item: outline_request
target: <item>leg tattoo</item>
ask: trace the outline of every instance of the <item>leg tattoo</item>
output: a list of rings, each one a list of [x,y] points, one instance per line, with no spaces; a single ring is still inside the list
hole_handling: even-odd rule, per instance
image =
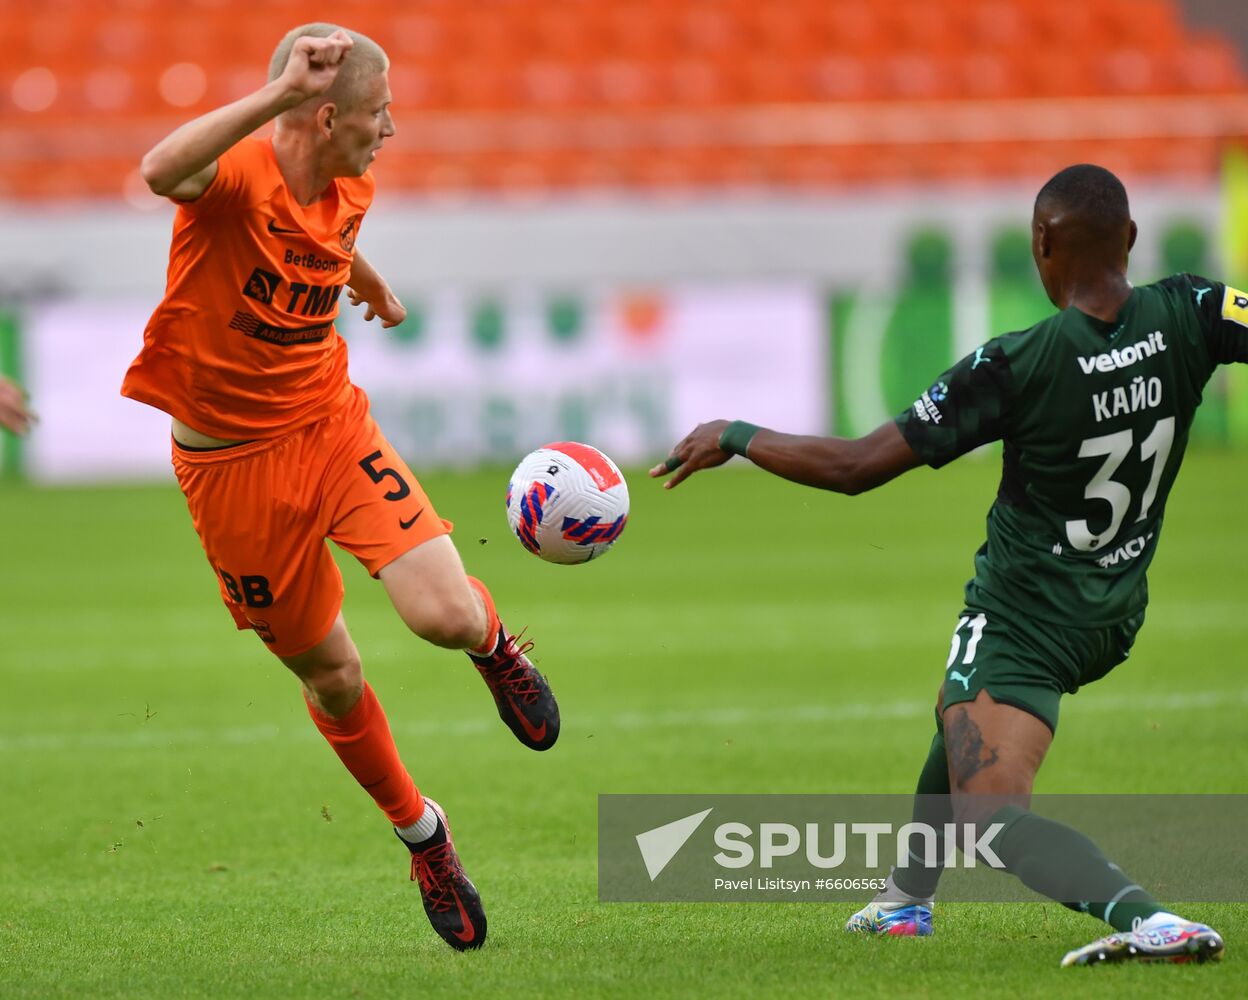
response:
[[[947,741],[952,775],[957,786],[963,786],[978,773],[996,764],[999,758],[999,747],[985,747],[982,732],[965,708],[958,708],[953,712],[947,730]]]

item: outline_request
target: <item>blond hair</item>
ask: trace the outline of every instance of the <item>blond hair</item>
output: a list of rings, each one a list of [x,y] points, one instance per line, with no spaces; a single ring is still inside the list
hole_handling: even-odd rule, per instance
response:
[[[326,92],[284,113],[281,117],[296,116],[331,102],[343,109],[350,109],[360,101],[363,81],[389,69],[389,59],[382,47],[368,36],[330,23],[315,22],[296,27],[287,33],[276,48],[270,62],[268,77],[270,82],[281,76],[289,60],[296,40],[305,36],[325,38],[337,31],[342,31],[350,37],[354,44],[347,52],[334,82]]]

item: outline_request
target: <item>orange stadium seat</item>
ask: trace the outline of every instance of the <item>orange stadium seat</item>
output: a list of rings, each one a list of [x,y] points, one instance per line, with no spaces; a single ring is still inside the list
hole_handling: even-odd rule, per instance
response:
[[[1170,61],[1144,49],[1122,47],[1109,49],[1094,65],[1095,79],[1100,89],[1109,94],[1163,94],[1172,92],[1175,83],[1172,65]]]
[[[804,52],[817,42],[817,36],[812,29],[816,20],[811,10],[798,3],[790,4],[754,4],[745,10],[744,33],[753,40],[753,47],[774,53],[782,57]]]
[[[946,99],[958,96],[960,83],[954,70],[953,60],[921,48],[894,51],[882,59],[883,82],[886,97],[901,100],[915,100]]]
[[[857,101],[881,98],[886,91],[882,69],[878,59],[866,58],[850,52],[836,52],[817,56],[809,68],[813,98],[822,101]]]
[[[963,27],[968,48],[1006,53],[1028,43],[1028,12],[1018,4],[1004,0],[982,0],[965,7]]]
[[[1240,69],[1238,58],[1229,41],[1221,37],[1207,34],[1200,34],[1191,39],[1181,48],[1169,54],[1180,92],[1198,93],[1227,93],[1244,90],[1244,76]]]
[[[689,55],[713,58],[718,57],[726,52],[735,51],[743,46],[742,37],[746,32],[746,26],[733,16],[727,5],[714,2],[693,2],[682,5],[676,13],[672,27],[675,34],[675,42],[680,51]]]
[[[885,32],[893,48],[905,50],[932,51],[956,50],[964,46],[967,33],[965,23],[967,12],[961,5],[950,3],[916,3],[908,2],[871,6],[877,17],[882,19]]]
[[[397,64],[407,60],[423,60],[455,52],[455,41],[452,36],[453,26],[435,16],[433,12],[422,6],[397,12],[388,24],[387,29],[373,36],[383,41],[393,61]]]
[[[848,52],[864,57],[890,49],[895,42],[889,36],[887,23],[878,14],[877,8],[868,4],[829,4],[821,11],[816,11],[811,20],[812,34],[823,52]]]
[[[400,131],[377,168],[389,186],[433,193],[498,191],[508,196],[630,186],[650,191],[769,186],[802,188],[1033,176],[1047,157],[1110,152],[1135,173],[1187,175],[1214,170],[1216,137],[1173,143],[1147,138],[1092,148],[1085,142],[967,139],[922,145],[898,140],[848,147],[835,135],[803,145],[781,146],[741,122],[788,108],[913,106],[938,120],[962,103],[1098,97],[1122,102],[1125,116],[1154,96],[1199,99],[1248,91],[1239,54],[1229,40],[1187,27],[1178,0],[898,0],[886,4],[849,0],[417,0],[400,6],[377,0],[349,0],[337,16],[381,41],[392,57],[391,83]],[[248,93],[263,81],[273,48],[288,27],[314,16],[301,0],[7,0],[3,7],[13,46],[0,71],[0,198],[116,196],[130,183],[145,147],[181,120]]]
[[[1030,93],[1028,79],[1016,56],[1009,50],[986,47],[973,50],[952,59],[950,69],[958,95],[971,100],[993,99],[1014,99],[1026,96]]]
[[[1106,12],[1107,21],[1111,29],[1114,42],[1134,48],[1167,51],[1182,43],[1182,28],[1175,6],[1167,0],[1133,0],[1133,2],[1112,4]]]
[[[738,78],[742,69],[738,61],[724,58],[698,58],[688,57],[676,60],[661,67],[661,87],[670,103],[679,107],[721,106],[734,100],[743,87]]]
[[[1092,5],[1079,0],[1024,0],[1023,4],[1028,20],[1028,36],[1037,48],[1068,51],[1085,47],[1096,47],[1105,41],[1096,34],[1097,14]]]

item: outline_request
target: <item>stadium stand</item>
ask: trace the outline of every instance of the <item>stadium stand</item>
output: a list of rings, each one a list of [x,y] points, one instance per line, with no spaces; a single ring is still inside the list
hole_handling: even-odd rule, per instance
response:
[[[488,193],[532,197],[559,191],[795,188],[816,190],[864,184],[1031,179],[1038,150],[1061,149],[1066,160],[1097,160],[1130,176],[1214,176],[1221,141],[1248,133],[1248,81],[1229,40],[1185,25],[1174,0],[898,0],[873,5],[856,0],[628,0],[420,0],[400,5],[373,0],[347,0],[333,6],[337,18],[375,37],[390,51],[398,132],[377,167],[388,188],[433,193]],[[179,121],[248,92],[260,83],[272,49],[286,28],[322,13],[316,4],[283,0],[2,0],[12,46],[0,70],[0,199],[115,197],[137,187],[136,163],[144,150]]]

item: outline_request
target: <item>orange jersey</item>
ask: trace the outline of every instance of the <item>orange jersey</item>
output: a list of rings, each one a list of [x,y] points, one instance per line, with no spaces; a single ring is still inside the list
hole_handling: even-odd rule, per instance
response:
[[[219,158],[217,176],[197,200],[179,204],[174,222],[166,294],[145,328],[143,349],[126,374],[121,394],[159,408],[206,435],[229,440],[272,438],[318,420],[342,406],[349,397],[346,345],[334,327],[340,295],[349,277],[359,225],[376,189],[372,176],[336,179],[324,199],[304,208],[290,195],[269,140],[244,139]]]

